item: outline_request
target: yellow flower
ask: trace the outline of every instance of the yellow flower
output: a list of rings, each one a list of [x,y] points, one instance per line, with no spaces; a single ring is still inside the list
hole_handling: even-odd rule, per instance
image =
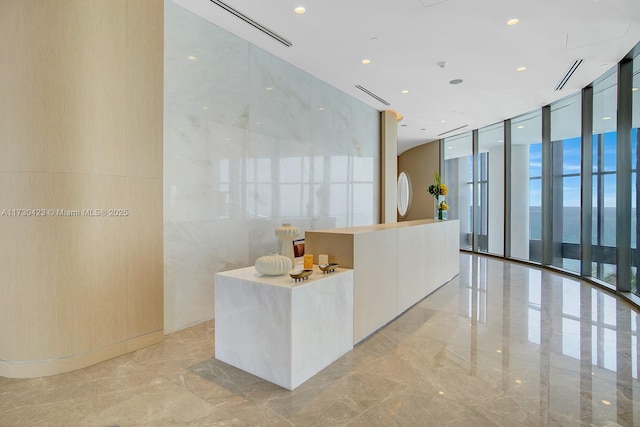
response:
[[[441,196],[446,196],[448,192],[448,187],[441,182],[441,176],[437,172],[433,172],[434,183],[428,187],[428,193],[436,197]]]

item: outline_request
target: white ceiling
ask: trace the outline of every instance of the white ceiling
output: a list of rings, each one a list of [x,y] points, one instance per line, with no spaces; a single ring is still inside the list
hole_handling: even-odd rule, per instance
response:
[[[392,109],[404,116],[398,127],[398,154],[419,144],[474,129],[525,113],[580,90],[613,66],[640,41],[640,0],[287,0],[222,0],[228,5],[292,42],[292,47],[286,47],[208,0],[172,0],[184,7],[379,110]],[[555,91],[555,86],[575,59],[585,59],[563,90]],[[358,84],[389,102],[387,106],[357,89]],[[299,15],[294,12],[296,6],[305,6],[306,13]],[[512,18],[520,19],[517,25],[509,26],[505,23]],[[463,84],[449,85],[452,79],[463,79]],[[370,65],[362,65],[362,59],[370,59]],[[526,71],[516,72],[520,66],[526,67]],[[460,127],[458,131],[444,133]]]

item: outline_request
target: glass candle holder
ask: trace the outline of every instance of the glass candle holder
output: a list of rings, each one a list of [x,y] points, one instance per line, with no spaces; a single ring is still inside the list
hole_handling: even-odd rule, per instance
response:
[[[305,254],[304,257],[304,265],[303,263],[304,269],[312,269],[313,267],[313,254]]]

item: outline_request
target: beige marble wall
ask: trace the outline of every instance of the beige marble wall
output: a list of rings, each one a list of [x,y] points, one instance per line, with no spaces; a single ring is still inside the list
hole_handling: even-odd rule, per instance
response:
[[[0,5],[0,111],[0,242],[0,363],[0,376],[21,377],[48,375],[83,367],[163,339],[162,207],[163,1],[109,0],[44,0],[40,1],[2,1]]]
[[[396,223],[398,218],[397,211],[397,188],[398,166],[398,158],[397,154],[398,150],[398,124],[396,114],[389,110],[380,112],[381,134],[381,187],[380,212],[381,214],[380,223]]]

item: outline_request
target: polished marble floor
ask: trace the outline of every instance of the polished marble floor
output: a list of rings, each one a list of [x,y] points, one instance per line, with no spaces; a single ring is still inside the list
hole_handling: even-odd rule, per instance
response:
[[[201,324],[167,336],[165,342],[79,371],[44,378],[24,380],[0,378],[0,426],[315,426],[627,426],[640,425],[640,384],[638,380],[640,318],[637,311],[626,302],[596,288],[550,272],[493,259],[461,254],[461,274],[292,392],[285,390],[214,359],[213,322]]]

